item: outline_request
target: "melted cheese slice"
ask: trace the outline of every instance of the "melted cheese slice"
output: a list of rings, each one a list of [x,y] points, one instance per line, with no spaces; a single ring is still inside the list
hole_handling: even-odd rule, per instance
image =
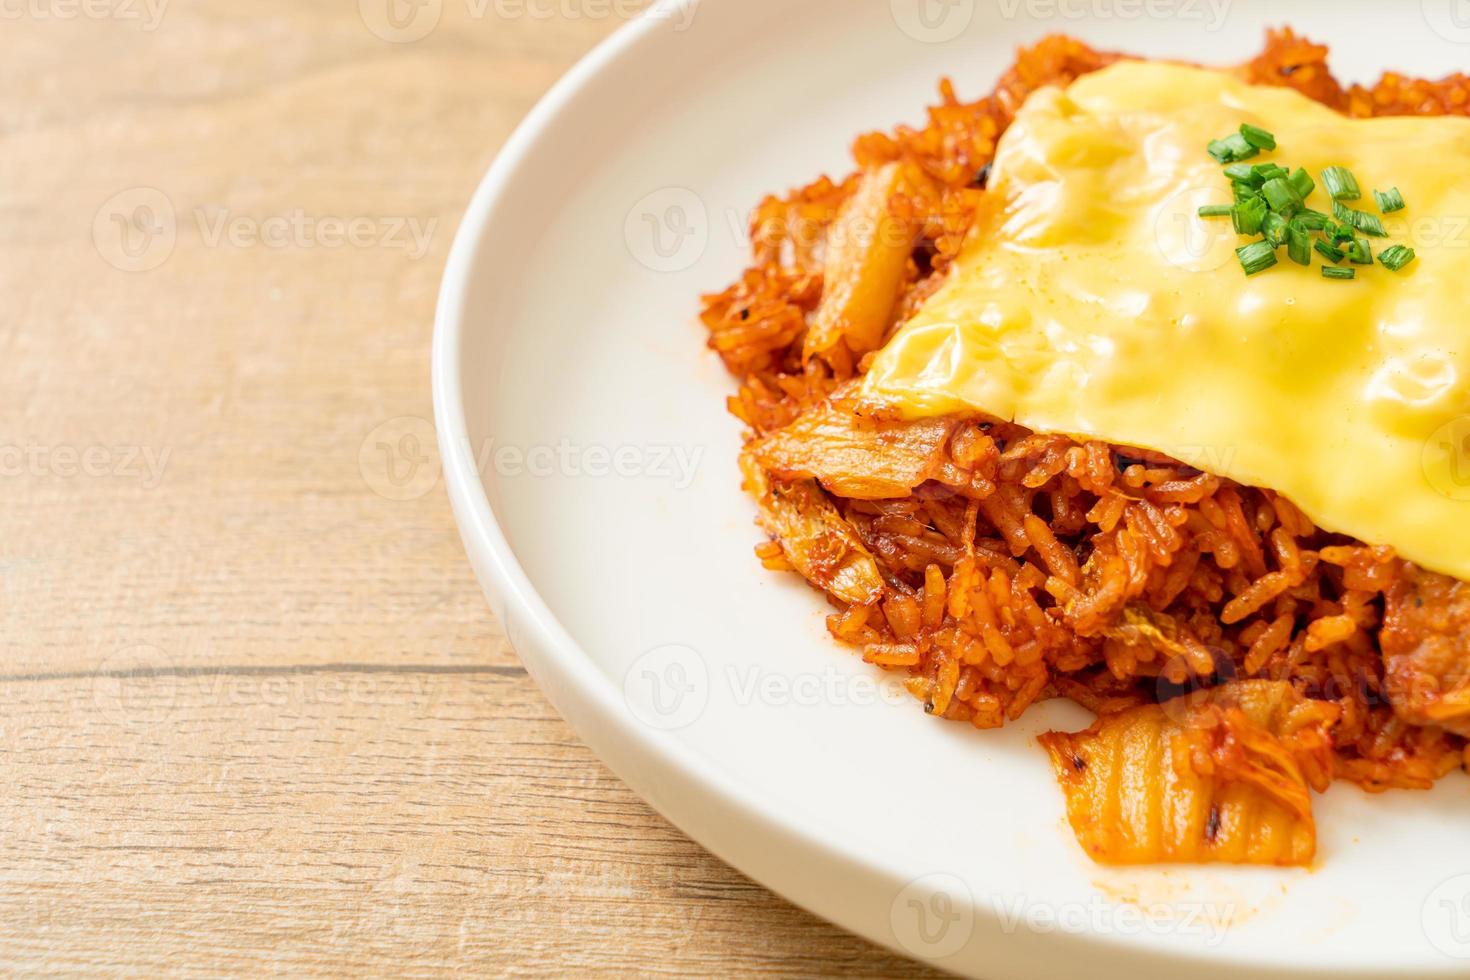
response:
[[[1229,74],[1160,63],[1125,62],[1029,98],[1000,143],[991,176],[990,204],[948,281],[878,355],[864,382],[866,397],[910,418],[977,410],[1031,427],[1161,451],[1217,475],[1284,493],[1324,528],[1385,545],[1428,568],[1470,580],[1470,119],[1425,117],[1352,120],[1288,89],[1246,85]],[[1390,238],[1372,240],[1375,253],[1395,241],[1415,247],[1419,258],[1400,272],[1362,265],[1354,282],[1324,280],[1318,253],[1309,269],[1288,261],[1247,279],[1233,255],[1240,239],[1226,219],[1199,219],[1199,205],[1231,202],[1228,182],[1204,147],[1244,121],[1275,133],[1280,150],[1254,159],[1307,167],[1319,184],[1308,205],[1331,211],[1319,174],[1329,164],[1348,166],[1364,189],[1356,208],[1377,214],[1370,190],[1399,186],[1409,207],[1384,218]]]

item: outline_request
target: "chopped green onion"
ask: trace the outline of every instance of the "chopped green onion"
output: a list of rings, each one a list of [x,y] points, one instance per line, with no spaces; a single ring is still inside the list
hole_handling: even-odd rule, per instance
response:
[[[1299,168],[1289,176],[1289,182],[1303,200],[1314,191],[1316,184],[1310,174],[1303,168]]]
[[[1287,219],[1274,212],[1269,212],[1264,218],[1262,224],[1262,232],[1267,242],[1276,247],[1285,244],[1288,226]]]
[[[1253,187],[1258,187],[1264,180],[1253,165],[1242,163],[1235,163],[1225,167],[1223,171],[1225,175],[1233,181],[1237,181],[1249,184]]]
[[[1329,166],[1322,171],[1323,182],[1330,197],[1336,200],[1356,200],[1361,196],[1360,188],[1354,176],[1347,168],[1336,166]]]
[[[1287,233],[1287,252],[1290,259],[1300,265],[1310,265],[1312,247],[1310,243],[1310,237],[1307,231],[1294,223],[1289,225]]]
[[[1386,237],[1386,232],[1381,221],[1377,216],[1350,208],[1334,200],[1333,211],[1334,217],[1340,222],[1348,225],[1368,235],[1376,237]]]
[[[1246,160],[1258,155],[1259,149],[1251,144],[1239,133],[1234,133],[1224,138],[1212,141],[1207,145],[1207,151],[1219,162],[1223,164]]]
[[[1238,259],[1247,276],[1253,275],[1277,264],[1277,259],[1274,248],[1267,241],[1257,241],[1236,249]]]
[[[1386,214],[1400,210],[1406,206],[1401,193],[1397,187],[1392,187],[1386,192],[1373,191],[1374,198],[1381,212]]]
[[[1277,145],[1274,135],[1264,129],[1248,124],[1241,124],[1239,133],[1250,146],[1263,150],[1275,150]]]
[[[1243,235],[1254,235],[1259,233],[1267,210],[1266,202],[1261,197],[1254,197],[1236,205],[1232,210],[1233,225],[1236,232]]]
[[[1293,223],[1308,230],[1321,230],[1331,225],[1331,219],[1324,213],[1308,208],[1304,208],[1291,219]]]
[[[1411,248],[1400,245],[1394,245],[1381,252],[1378,259],[1384,266],[1392,271],[1398,271],[1414,260],[1416,252]]]
[[[1375,261],[1370,237],[1388,237],[1380,216],[1355,209],[1340,202],[1359,200],[1364,194],[1354,174],[1344,166],[1325,167],[1317,179],[1305,168],[1292,169],[1270,160],[1251,164],[1245,163],[1263,152],[1278,149],[1275,135],[1245,122],[1237,132],[1207,143],[1207,152],[1223,166],[1224,176],[1230,181],[1234,205],[1208,204],[1197,208],[1199,218],[1231,218],[1233,229],[1242,236],[1261,237],[1236,249],[1237,258],[1248,277],[1278,264],[1276,249],[1284,244],[1290,261],[1310,268],[1314,250],[1331,263],[1321,267],[1322,277],[1350,281],[1356,277],[1355,265],[1370,266]],[[1414,249],[1393,244],[1376,257],[1388,270],[1399,271],[1415,259]],[[1384,191],[1372,190],[1372,198],[1383,215],[1404,209],[1404,198],[1396,186]],[[1332,202],[1331,215],[1305,205],[1318,186],[1318,178]]]
[[[1286,213],[1289,217],[1302,203],[1301,197],[1293,185],[1286,179],[1277,177],[1266,181],[1263,185],[1261,191],[1272,210]]]
[[[1289,171],[1273,162],[1266,162],[1251,166],[1251,171],[1262,182],[1278,177],[1288,177]]]

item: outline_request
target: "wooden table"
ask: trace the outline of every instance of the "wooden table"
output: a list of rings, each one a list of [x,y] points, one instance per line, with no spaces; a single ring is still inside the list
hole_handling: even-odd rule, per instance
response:
[[[0,688],[0,970],[133,974],[265,973],[776,974],[920,975],[916,968],[791,907],[700,850],[610,775],[552,710],[517,661],[473,581],[433,468],[407,474],[398,436],[427,428],[429,343],[435,290],[459,212],[495,151],[541,91],[622,19],[596,0],[424,0],[386,21],[384,0],[29,0],[5,5],[0,68],[0,344],[5,389],[0,395],[0,603],[5,619]]]

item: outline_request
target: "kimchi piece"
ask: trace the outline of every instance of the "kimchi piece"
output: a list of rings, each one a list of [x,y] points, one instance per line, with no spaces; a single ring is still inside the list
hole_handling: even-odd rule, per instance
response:
[[[879,499],[902,496],[931,477],[944,460],[944,448],[957,423],[953,419],[938,418],[909,423],[888,423],[863,419],[853,413],[851,406],[832,399],[802,414],[790,424],[755,442],[749,449],[755,461],[770,473],[786,479],[815,478],[830,492],[852,499]]]
[[[1308,865],[1316,855],[1316,829],[1309,795],[1325,790],[1332,776],[1331,729],[1338,715],[1335,706],[1300,698],[1288,683],[1248,680],[1170,702],[1141,706],[1100,718],[1090,729],[1074,734],[1051,732],[1041,737],[1065,793],[1069,821],[1080,844],[1096,862],[1117,865],[1173,862]]]

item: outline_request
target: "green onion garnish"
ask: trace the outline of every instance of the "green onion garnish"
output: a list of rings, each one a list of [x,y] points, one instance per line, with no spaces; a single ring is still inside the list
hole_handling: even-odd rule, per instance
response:
[[[1301,265],[1310,265],[1312,248],[1308,231],[1293,223],[1288,228],[1286,245],[1289,259]]]
[[[1269,212],[1264,218],[1262,224],[1262,232],[1266,241],[1276,248],[1285,243],[1289,225],[1285,218],[1274,212]]]
[[[1274,135],[1264,129],[1248,124],[1241,124],[1239,131],[1241,137],[1251,146],[1261,150],[1276,150],[1277,144]]]
[[[1331,219],[1324,213],[1308,208],[1304,208],[1292,218],[1292,222],[1308,230],[1321,230],[1331,225]]]
[[[1225,175],[1233,181],[1237,181],[1248,184],[1254,188],[1264,182],[1264,178],[1259,173],[1256,167],[1245,163],[1235,163],[1225,167],[1223,171]]]
[[[1251,166],[1251,171],[1262,182],[1278,177],[1288,177],[1289,171],[1273,162],[1266,162]]]
[[[1361,186],[1349,168],[1338,166],[1325,167],[1320,174],[1321,185],[1332,200],[1331,215],[1306,205],[1318,185],[1309,171],[1299,167],[1295,171],[1274,161],[1245,163],[1262,152],[1278,149],[1274,134],[1247,123],[1240,126],[1239,131],[1208,143],[1207,152],[1223,166],[1223,174],[1230,182],[1235,205],[1211,204],[1198,207],[1199,218],[1230,217],[1236,233],[1258,239],[1236,249],[1237,256],[1248,277],[1278,264],[1276,249],[1284,244],[1290,261],[1310,267],[1314,250],[1332,263],[1369,266],[1375,261],[1369,237],[1387,237],[1383,221],[1376,215],[1341,204],[1362,198]],[[1398,271],[1415,259],[1414,250],[1400,244],[1384,249],[1377,259],[1388,269]],[[1381,214],[1388,214],[1405,208],[1404,198],[1396,186],[1384,191],[1371,192]],[[1328,279],[1351,280],[1357,271],[1348,265],[1323,265],[1321,274]]]
[[[1368,235],[1376,237],[1386,237],[1386,232],[1379,218],[1366,212],[1358,211],[1334,201],[1333,210],[1334,217],[1340,222],[1348,225]]]
[[[1406,206],[1401,193],[1397,187],[1392,187],[1387,192],[1373,191],[1374,198],[1381,212],[1385,214],[1401,210]]]
[[[1379,254],[1379,262],[1392,271],[1398,271],[1414,260],[1416,252],[1411,248],[1400,245],[1393,245]]]
[[[1247,276],[1253,275],[1277,264],[1277,259],[1274,248],[1267,241],[1257,241],[1236,249],[1238,259]]]
[[[1272,210],[1282,213],[1289,217],[1302,203],[1302,198],[1293,185],[1286,179],[1277,177],[1266,181],[1261,188],[1261,192]]]
[[[1234,133],[1222,139],[1211,141],[1207,147],[1207,151],[1219,162],[1223,164],[1246,160],[1258,155],[1260,149],[1250,144],[1241,133]]]
[[[1232,210],[1232,217],[1235,231],[1239,234],[1246,235],[1254,235],[1259,233],[1267,211],[1267,204],[1261,197],[1253,197],[1234,206]]]
[[[1322,171],[1322,179],[1329,196],[1334,200],[1356,200],[1361,196],[1360,188],[1353,174],[1347,168],[1336,166],[1329,166]]]
[[[1312,193],[1316,185],[1310,174],[1303,168],[1298,168],[1289,178],[1289,182],[1303,200]]]

